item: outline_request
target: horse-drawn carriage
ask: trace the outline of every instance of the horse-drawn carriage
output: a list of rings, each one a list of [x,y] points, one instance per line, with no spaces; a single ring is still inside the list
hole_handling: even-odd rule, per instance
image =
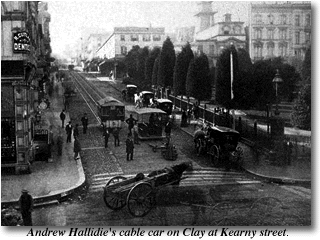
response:
[[[195,131],[194,136],[195,149],[196,149],[198,155],[205,153],[210,155],[210,158],[214,166],[218,166],[223,165],[227,168],[229,168],[233,165],[236,165],[238,167],[242,165],[243,149],[237,144],[240,140],[240,135],[237,131],[230,128],[219,126],[213,126],[209,127],[203,127]]]
[[[109,180],[104,188],[103,199],[107,207],[113,210],[120,210],[126,205],[131,215],[135,217],[140,217],[144,216],[155,206],[156,198],[156,192],[161,188],[171,185],[179,185],[180,181],[186,177],[182,177],[183,172],[188,169],[192,169],[192,162],[184,162],[184,163],[152,172],[146,176],[142,173],[137,174],[134,178],[128,178],[121,176],[114,177]]]
[[[126,88],[122,90],[122,97],[124,101],[133,102],[134,102],[134,97],[137,92],[137,86],[132,84],[128,84],[127,86],[126,84]]]

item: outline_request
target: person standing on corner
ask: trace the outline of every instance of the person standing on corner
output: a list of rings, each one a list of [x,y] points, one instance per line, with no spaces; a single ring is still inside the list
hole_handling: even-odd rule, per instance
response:
[[[64,128],[64,122],[66,117],[65,112],[63,109],[60,114],[60,118],[62,123],[62,128]]]
[[[133,134],[129,133],[127,138],[126,141],[126,149],[127,157],[127,161],[132,160],[133,160],[134,142],[133,144],[132,135]],[[130,156],[130,160],[129,158]]]
[[[79,137],[79,124],[76,124],[74,128],[73,133],[74,139]]]
[[[114,137],[114,145],[115,147],[120,146],[119,134],[120,130],[117,126],[116,128],[113,129],[112,133]]]
[[[88,125],[88,118],[86,113],[84,113],[84,115],[81,119],[81,120],[83,127],[83,134],[86,134]]]
[[[69,142],[71,142],[71,137],[73,128],[70,120],[68,124],[67,124],[65,129],[67,134],[67,142],[66,140],[67,144]]]
[[[81,145],[79,139],[78,141],[78,137],[75,137],[74,144],[74,160],[78,160],[80,158],[79,154],[81,151]]]
[[[31,195],[29,194],[27,190],[23,189],[22,191],[22,195],[20,196],[19,201],[20,211],[22,215],[23,221],[24,226],[32,226],[32,219],[33,203],[33,199]]]
[[[131,116],[127,119],[126,120],[127,125],[128,123],[128,127],[129,133],[133,134],[132,133],[132,131],[131,131],[134,126],[137,122],[137,120],[133,118],[132,114],[129,115]]]
[[[104,136],[105,144],[105,148],[108,148],[108,142],[110,134],[108,129],[106,127],[106,129],[103,135]]]

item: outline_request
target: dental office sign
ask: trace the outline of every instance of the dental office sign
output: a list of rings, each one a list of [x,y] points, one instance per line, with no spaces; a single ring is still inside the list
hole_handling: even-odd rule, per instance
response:
[[[28,32],[23,31],[21,32],[17,32],[13,34],[13,52],[16,53],[21,53],[30,52],[30,37]]]

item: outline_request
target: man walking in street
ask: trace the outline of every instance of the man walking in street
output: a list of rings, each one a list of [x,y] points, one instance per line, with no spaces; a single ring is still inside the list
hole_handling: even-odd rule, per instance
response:
[[[19,201],[20,210],[22,215],[23,221],[24,226],[32,226],[32,219],[33,203],[33,199],[31,195],[29,194],[27,190],[23,189],[22,191],[22,195],[20,196]]]
[[[131,131],[134,126],[137,122],[137,120],[133,118],[132,114],[129,115],[131,116],[127,119],[126,120],[127,125],[128,123],[128,127],[129,133],[133,134],[132,133],[132,131]]]
[[[114,145],[115,147],[120,145],[119,135],[120,129],[116,127],[116,128],[113,129],[112,133],[114,137]]]
[[[83,127],[83,134],[86,134],[88,123],[88,118],[86,113],[84,113],[84,115],[81,119],[81,120]]]
[[[73,131],[74,138],[75,140],[78,136],[79,138],[79,124],[76,124]]]
[[[165,130],[164,130],[166,135],[167,141],[168,145],[169,144],[171,136],[172,122],[172,121],[173,120],[169,119],[165,126]]]
[[[80,158],[79,154],[81,151],[81,145],[79,139],[78,141],[78,137],[75,137],[74,144],[74,160],[78,160]]]
[[[70,120],[65,129],[67,134],[67,142],[66,140],[67,144],[69,142],[71,142],[71,137],[73,128]]]
[[[129,133],[127,138],[126,141],[126,149],[127,157],[127,161],[129,161],[129,156],[131,161],[132,159],[133,161],[134,142],[133,144],[132,135],[133,134]]]
[[[106,129],[103,136],[104,136],[105,144],[105,148],[108,148],[108,142],[110,134],[109,135],[109,131],[106,127]]]
[[[64,110],[62,110],[60,114],[60,118],[62,123],[62,128],[64,128],[64,123],[66,116]]]

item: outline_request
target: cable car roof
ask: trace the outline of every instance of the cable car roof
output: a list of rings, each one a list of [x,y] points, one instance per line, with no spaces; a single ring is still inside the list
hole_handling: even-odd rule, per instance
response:
[[[137,86],[132,84],[129,84],[125,86],[128,88],[137,88]]]
[[[166,114],[166,112],[160,109],[156,108],[133,108],[132,111],[133,112],[139,115],[154,113],[157,113]]]
[[[99,100],[98,103],[101,106],[124,106],[124,104],[120,101],[112,97],[108,96],[104,98]]]
[[[220,126],[210,126],[209,128],[216,131],[227,133],[227,132],[230,133],[234,133],[239,134],[239,132],[231,128]]]
[[[172,101],[168,99],[156,99],[157,102],[162,103],[172,103]]]

